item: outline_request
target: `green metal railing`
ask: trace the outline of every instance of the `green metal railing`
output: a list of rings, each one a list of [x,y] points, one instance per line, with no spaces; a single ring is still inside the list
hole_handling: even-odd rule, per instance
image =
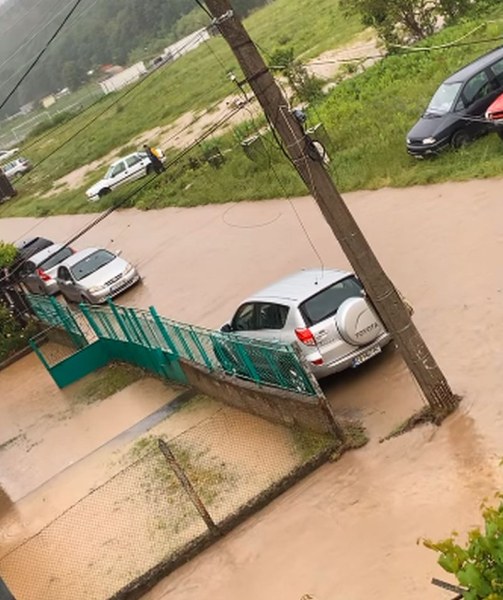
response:
[[[78,348],[82,348],[89,344],[83,331],[69,307],[60,303],[53,296],[45,296],[30,294],[26,294],[32,309],[39,320],[51,326],[60,328],[66,331],[72,340]]]
[[[180,358],[207,368],[211,372],[221,372],[262,385],[270,386],[314,396],[317,392],[313,377],[304,367],[299,357],[289,344],[253,339],[231,333],[225,333],[174,321],[159,315],[153,307],[147,310],[118,306],[110,301],[106,306],[80,305],[80,309],[98,339],[120,342],[138,350],[143,348],[147,353],[158,350],[176,359]],[[71,311],[54,299],[41,296],[29,296],[30,301],[37,316],[43,321],[63,328],[73,335],[84,335]]]

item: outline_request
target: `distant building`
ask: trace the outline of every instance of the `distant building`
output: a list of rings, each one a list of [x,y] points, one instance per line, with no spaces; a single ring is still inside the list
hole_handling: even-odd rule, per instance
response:
[[[20,107],[19,113],[22,115],[26,115],[30,113],[34,110],[35,106],[35,104],[34,102],[30,102]]]
[[[193,50],[210,38],[210,34],[206,28],[203,28],[189,35],[164,49],[163,56],[164,61],[172,61],[176,60],[187,53]]]
[[[132,66],[119,72],[100,82],[99,84],[104,93],[107,94],[117,91],[134,82],[147,73],[147,68],[143,62],[139,62]]]
[[[47,109],[56,103],[56,98],[54,94],[51,94],[42,99],[41,102],[42,106],[46,109]]]

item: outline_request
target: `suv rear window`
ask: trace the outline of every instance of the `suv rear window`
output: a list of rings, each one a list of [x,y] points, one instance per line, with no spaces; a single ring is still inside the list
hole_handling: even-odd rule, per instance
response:
[[[48,270],[62,262],[73,254],[73,251],[68,247],[61,249],[48,257],[48,258],[41,262],[39,266],[44,270]]]
[[[360,283],[353,275],[322,290],[302,303],[299,308],[307,326],[311,326],[316,324],[331,316],[335,315],[343,302],[352,297],[361,297],[362,287]]]

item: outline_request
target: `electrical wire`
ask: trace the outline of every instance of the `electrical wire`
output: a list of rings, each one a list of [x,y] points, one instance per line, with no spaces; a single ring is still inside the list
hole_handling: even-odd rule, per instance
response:
[[[69,128],[72,123],[77,117],[81,117],[99,103],[103,101],[104,96],[100,95],[97,100],[92,103],[83,110],[74,115],[72,118],[57,126],[52,128],[28,144],[23,146],[23,151],[37,145],[43,140],[48,137],[52,137],[59,129]],[[98,118],[103,115],[116,105],[122,102],[122,106],[126,106],[133,100],[135,96],[130,97],[125,103],[123,99],[144,83],[151,75],[158,74],[174,63],[172,62],[165,64],[150,72],[136,83],[131,85],[126,92],[123,92],[119,97],[114,100],[99,114]],[[79,133],[83,131],[94,123],[94,119],[87,122],[86,126],[81,129]],[[18,181],[30,174],[26,173],[18,177]],[[67,143],[66,141],[55,150],[60,149]],[[189,42],[180,49],[185,49],[189,44]],[[43,163],[46,157],[37,164]],[[72,137],[67,141],[70,141],[74,138]],[[190,43],[193,43],[193,39]]]
[[[10,61],[27,45],[31,42],[56,20],[67,8],[66,3],[61,9],[52,16],[50,20],[40,27],[38,27],[33,35],[27,39],[11,54],[0,63],[0,69],[4,66]],[[23,65],[7,79],[2,81],[2,87],[30,62],[29,60],[25,65]]]
[[[167,141],[169,141],[174,138],[180,135],[184,131],[194,125],[198,121],[206,114],[221,103],[222,101],[220,100],[216,102],[211,107],[207,109],[206,113],[202,113],[194,119],[181,130],[174,133]],[[50,155],[46,156],[33,167],[38,166],[47,159],[51,156],[58,150],[68,143],[88,126],[89,126],[93,123],[90,121],[82,128],[57,148]],[[47,215],[47,216],[19,236],[18,241],[24,238],[35,229],[44,223],[52,215]],[[104,114],[113,106],[122,100],[125,96],[129,94],[134,89],[130,89],[117,99],[103,111],[98,116],[98,118]],[[149,76],[160,71],[160,67],[150,73],[136,84],[132,87],[135,89],[144,82],[147,78]],[[193,43],[193,40],[192,40],[185,45],[180,49],[185,49],[188,45]],[[44,137],[36,139],[35,143],[39,143],[42,138]],[[127,102],[122,104],[126,106],[128,102],[132,101],[133,97]],[[47,135],[54,133],[54,130],[51,130]],[[166,67],[174,63],[169,63],[163,66]],[[27,174],[25,173],[20,176],[18,180]],[[102,101],[101,97],[98,101]]]
[[[23,21],[41,4],[46,0],[38,0],[35,4],[20,17],[6,28],[0,31],[0,35],[3,36],[9,31]],[[4,14],[4,15],[11,10],[18,10],[19,8],[18,4],[21,5],[20,1],[14,8],[13,4]]]
[[[151,177],[145,182],[135,188],[131,193],[115,204],[107,209],[97,217],[93,218],[90,222],[80,229],[66,241],[58,251],[46,257],[41,266],[62,249],[69,246],[129,201],[138,194],[154,183],[161,175]],[[215,131],[228,121],[236,114],[244,108],[242,107],[237,107],[224,116],[207,131],[186,148],[181,151],[169,162],[165,165],[166,171],[181,160],[203,141],[215,133]],[[9,278],[15,275],[22,267],[26,261],[22,260],[9,274]],[[0,283],[8,278],[4,275],[0,280]]]
[[[21,77],[12,89],[0,104],[0,111],[19,88],[25,80],[41,59],[52,43],[64,27],[83,0],[76,0],[72,7],[65,17],[62,22],[55,31],[38,54],[29,67]]]
[[[135,91],[154,75],[159,75],[162,68],[175,63],[167,63],[166,65],[151,71],[117,98],[110,103],[100,112],[89,120],[81,127],[59,145],[33,165],[32,170],[19,176],[18,181],[25,177],[30,176],[34,170],[64,147],[97,121],[116,105],[120,103],[125,107],[134,99],[134,95],[125,103],[123,99],[130,95]],[[181,51],[193,43],[193,39],[181,48]],[[42,138],[38,138],[32,145],[39,143]],[[97,102],[92,104],[87,110],[103,99],[101,97]],[[55,130],[51,130],[47,135],[53,134]],[[80,113],[76,116],[79,116],[83,113]],[[68,122],[62,125],[68,125]]]

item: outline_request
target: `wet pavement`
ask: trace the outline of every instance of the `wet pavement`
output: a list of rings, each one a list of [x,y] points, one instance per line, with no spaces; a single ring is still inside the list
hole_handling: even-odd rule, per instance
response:
[[[503,455],[503,403],[501,398],[503,317],[501,259],[503,247],[501,181],[493,180],[348,194],[347,201],[394,282],[416,308],[415,320],[456,392],[465,396],[460,409],[439,429],[429,425],[381,445],[378,441],[423,403],[397,353],[388,352],[357,370],[323,381],[323,387],[336,411],[362,419],[372,436],[369,446],[319,470],[230,535],[161,583],[147,599],[201,600],[209,597],[248,600],[298,599],[309,592],[319,600],[366,598],[441,600],[447,593],[429,586],[431,576],[447,577],[435,564],[436,556],[416,543],[418,538],[445,536],[455,529],[462,532],[479,522],[479,504],[502,486],[502,474],[498,463]],[[319,264],[288,202],[273,201],[144,212],[129,210],[114,214],[76,243],[77,248],[97,244],[122,249],[125,257],[138,264],[144,283],[117,300],[141,308],[154,304],[163,316],[216,327],[229,317],[241,298],[290,271]],[[312,199],[296,199],[295,205],[327,268],[348,265]],[[90,215],[42,219],[33,233],[62,241],[90,220]],[[13,241],[37,223],[34,219],[0,220],[0,238]]]

